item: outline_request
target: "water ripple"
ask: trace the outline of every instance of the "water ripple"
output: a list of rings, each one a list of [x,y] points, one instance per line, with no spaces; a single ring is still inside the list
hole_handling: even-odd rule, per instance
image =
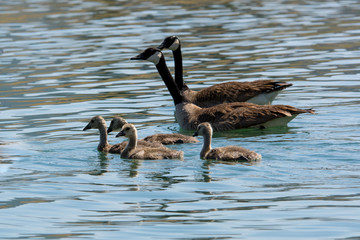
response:
[[[360,3],[354,0],[328,1],[233,1],[229,0],[173,3],[157,0],[151,2],[137,1],[16,1],[3,3],[0,9],[0,56],[2,60],[0,94],[0,204],[2,237],[9,239],[58,238],[101,239],[137,238],[142,239],[206,239],[261,239],[284,238],[349,239],[358,237],[359,216],[355,210],[360,206],[358,147],[360,133],[358,117],[359,93],[359,47]],[[81,131],[92,116],[103,115],[108,123],[115,116],[122,116],[137,126],[140,137],[163,132],[181,132],[191,136],[192,132],[180,130],[175,120],[173,103],[153,64],[128,60],[149,46],[156,47],[165,36],[177,34],[182,40],[185,80],[193,90],[227,81],[251,81],[259,79],[270,79],[290,82],[294,85],[280,94],[274,103],[316,109],[316,115],[299,116],[290,123],[288,128],[259,130],[249,129],[215,134],[212,146],[239,145],[261,152],[264,161],[256,165],[236,164],[200,160],[199,153],[202,143],[171,146],[171,148],[185,151],[185,161],[138,161],[121,159],[118,155],[97,153],[98,135],[97,130]],[[172,53],[164,50],[169,68],[173,71]],[[108,137],[110,144],[122,141],[112,133]]]

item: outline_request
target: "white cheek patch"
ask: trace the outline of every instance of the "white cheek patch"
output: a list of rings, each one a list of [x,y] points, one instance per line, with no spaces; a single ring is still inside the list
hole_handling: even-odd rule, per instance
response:
[[[157,52],[155,53],[148,58],[147,60],[154,63],[156,65],[158,64],[162,56],[162,53],[161,52]]]
[[[178,49],[180,45],[180,43],[179,39],[176,39],[173,44],[168,48],[173,51],[174,51]]]

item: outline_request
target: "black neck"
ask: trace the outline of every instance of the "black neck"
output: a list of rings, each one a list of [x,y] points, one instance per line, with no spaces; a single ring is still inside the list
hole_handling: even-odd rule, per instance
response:
[[[173,51],[174,62],[175,64],[175,81],[177,85],[180,90],[183,90],[188,88],[184,82],[183,77],[183,64],[182,57],[181,46],[180,44],[177,50]]]
[[[181,94],[180,93],[179,89],[174,80],[166,64],[164,56],[163,58],[162,56],[159,62],[156,66],[157,69],[161,77],[168,89],[173,99],[175,105],[179,103],[183,102],[183,98]]]

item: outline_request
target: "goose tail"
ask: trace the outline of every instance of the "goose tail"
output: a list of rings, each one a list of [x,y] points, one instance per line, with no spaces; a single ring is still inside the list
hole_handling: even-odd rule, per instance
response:
[[[314,111],[311,107],[310,109],[303,109],[308,113],[315,114],[315,109]]]
[[[273,85],[273,89],[270,91],[279,91],[289,87],[293,85],[292,83],[280,82],[274,82]]]

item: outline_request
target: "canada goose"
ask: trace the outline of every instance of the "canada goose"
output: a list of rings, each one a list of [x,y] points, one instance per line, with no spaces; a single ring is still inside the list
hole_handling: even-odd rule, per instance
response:
[[[278,126],[286,126],[288,122],[301,113],[314,113],[314,111],[310,109],[298,109],[294,107],[286,105],[260,105],[244,102],[225,103],[207,108],[202,108],[194,104],[187,102],[180,92],[167,67],[164,56],[160,50],[155,48],[148,48],[140,54],[130,59],[135,60],[146,60],[154,63],[158,71],[169,91],[173,99],[175,106],[175,116],[181,128],[188,130],[196,130],[198,124],[204,122],[208,122],[211,124],[214,131],[222,131],[229,130],[252,127],[261,127],[259,128]]]
[[[191,136],[189,136],[177,133],[171,133],[167,134],[155,134],[144,138],[143,141],[160,143],[164,145],[176,144],[185,143],[195,143],[199,142],[195,137]],[[107,133],[109,133],[114,130],[121,129],[123,125],[127,124],[126,120],[120,117],[114,117],[111,122],[109,128],[108,127]]]
[[[84,127],[83,131],[85,131],[89,129],[99,129],[100,137],[100,141],[98,147],[97,146],[98,151],[105,152],[120,154],[125,148],[127,144],[126,140],[124,142],[113,145],[109,144],[107,140],[107,136],[106,123],[103,117],[99,116],[92,117],[88,124]],[[147,146],[160,147],[163,145],[159,143],[153,143],[145,141],[139,141],[139,145],[143,146]]]
[[[179,38],[176,36],[171,36],[164,39],[164,41],[157,47],[161,50],[164,49],[168,49],[172,50],[174,59],[175,69],[175,81],[186,101],[193,103],[201,107],[208,107],[227,102],[248,102],[262,105],[269,104],[273,101],[280,91],[292,85],[291,83],[277,82],[270,80],[259,80],[251,82],[228,82],[216,84],[198,91],[193,91],[184,83],[183,76],[183,68],[181,48],[181,44]]]
[[[255,152],[242,147],[236,146],[227,146],[223,147],[213,148],[211,146],[212,133],[213,133],[211,125],[207,122],[202,122],[204,123],[199,124],[196,131],[193,136],[197,136],[199,135],[204,137],[204,142],[203,147],[200,153],[200,157],[203,159],[209,159],[227,161],[246,161],[248,162],[261,160],[261,155]]]
[[[130,124],[125,124],[120,132],[115,137],[124,136],[129,139],[128,143],[123,151],[122,150],[121,156],[122,158],[135,159],[148,159],[152,160],[161,159],[183,159],[183,152],[174,150],[164,147],[145,147],[137,145],[137,131],[134,125]]]

